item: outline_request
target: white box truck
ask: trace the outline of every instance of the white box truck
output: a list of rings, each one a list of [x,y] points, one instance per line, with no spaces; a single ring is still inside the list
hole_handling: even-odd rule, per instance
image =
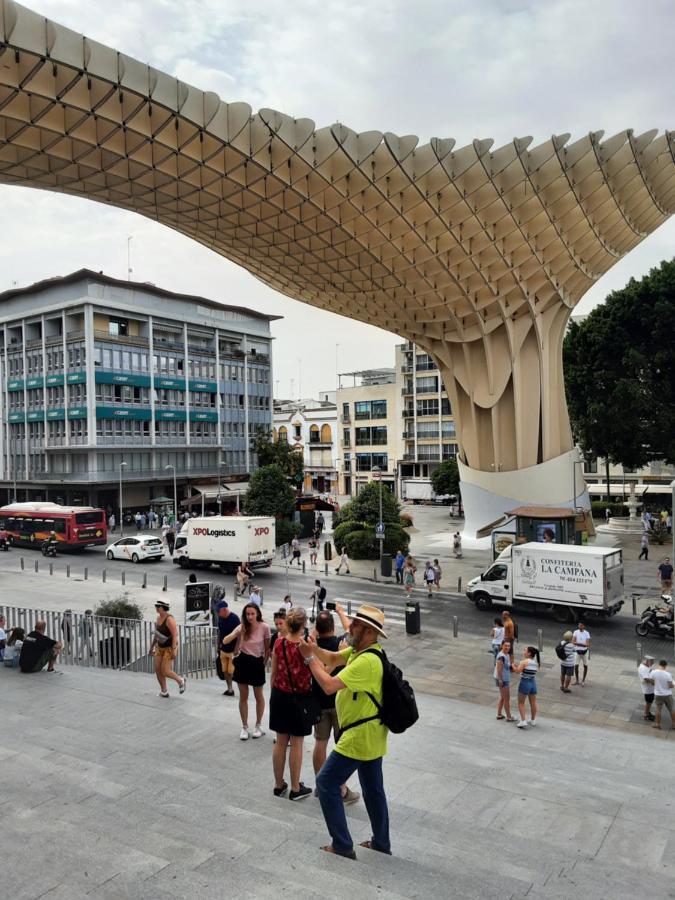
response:
[[[220,566],[225,572],[234,573],[241,562],[247,562],[253,568],[270,566],[275,555],[275,518],[262,516],[208,516],[188,519],[177,536],[174,548],[173,563],[185,568],[203,568],[213,565]]]
[[[479,609],[488,610],[494,605],[524,610],[548,610],[559,623],[592,616],[610,617],[618,613],[623,604],[624,581],[621,549],[531,542],[522,544],[515,544],[508,548],[480,575],[469,582],[466,589],[467,596]]]

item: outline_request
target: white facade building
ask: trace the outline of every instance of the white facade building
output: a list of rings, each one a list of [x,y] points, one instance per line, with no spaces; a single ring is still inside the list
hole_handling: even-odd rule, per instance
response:
[[[299,401],[275,401],[274,420],[274,440],[287,442],[293,449],[303,453],[305,479],[303,487],[305,493],[336,493],[338,473],[337,408],[334,402],[328,399],[320,401],[305,400]],[[329,397],[335,393],[329,392],[324,396]]]

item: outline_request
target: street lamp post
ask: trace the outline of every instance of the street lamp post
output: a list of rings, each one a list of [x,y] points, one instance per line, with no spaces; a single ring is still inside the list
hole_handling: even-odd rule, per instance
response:
[[[119,512],[120,516],[120,537],[124,537],[123,530],[124,521],[123,504],[123,481],[122,483],[123,468],[127,466],[126,462],[122,460],[119,464],[119,504],[120,508]]]
[[[382,525],[383,509],[382,486],[382,472],[381,468],[376,466],[372,470],[373,474],[377,473],[379,480],[379,524]],[[380,570],[382,570],[383,545],[384,541],[379,539]]]
[[[671,564],[675,559],[675,526],[673,523],[673,519],[675,512],[675,480],[673,480],[670,485],[671,489],[671,534],[672,538],[671,559]]]
[[[173,470],[173,482],[174,504],[174,521],[176,525],[178,520],[177,501],[177,494],[176,473],[176,469],[175,465],[169,464],[165,466],[165,470]]]

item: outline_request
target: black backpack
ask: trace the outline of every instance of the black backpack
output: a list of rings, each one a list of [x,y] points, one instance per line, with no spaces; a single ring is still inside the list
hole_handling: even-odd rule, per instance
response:
[[[389,661],[384,651],[369,647],[364,653],[372,653],[380,658],[383,668],[382,695],[382,705],[375,698],[370,692],[366,692],[377,709],[376,714],[345,726],[341,729],[341,733],[369,721],[379,719],[392,733],[399,734],[411,727],[419,718],[414,692],[408,681],[404,679],[401,671]]]
[[[321,601],[325,600],[327,593],[326,588],[322,586],[319,590],[318,595],[318,599]]]
[[[567,655],[565,651],[566,641],[562,640],[557,644],[555,648],[555,652],[559,659],[563,661],[567,660]]]

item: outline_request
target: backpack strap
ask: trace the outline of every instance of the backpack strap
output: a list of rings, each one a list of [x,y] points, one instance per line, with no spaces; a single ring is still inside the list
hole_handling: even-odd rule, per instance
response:
[[[370,691],[363,692],[369,697],[371,701],[377,709],[377,713],[371,716],[366,717],[344,726],[340,730],[340,736],[346,731],[370,721],[381,719],[382,710],[382,706]],[[384,662],[386,655],[383,651],[372,648],[368,648],[361,653],[371,653],[377,656],[381,660],[384,670]],[[354,692],[354,699],[356,694],[359,692]]]

